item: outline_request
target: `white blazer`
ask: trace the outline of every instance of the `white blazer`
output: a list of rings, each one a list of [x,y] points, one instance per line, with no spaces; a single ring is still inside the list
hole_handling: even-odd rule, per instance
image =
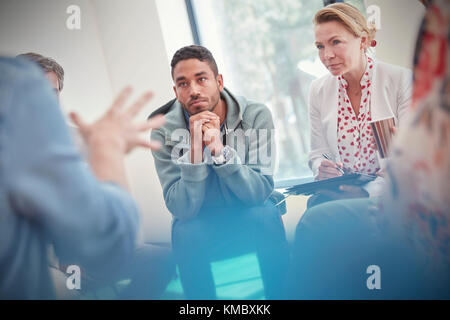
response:
[[[329,74],[312,82],[310,89],[309,105],[311,150],[308,156],[309,161],[309,165],[316,177],[318,173],[318,168],[323,159],[322,154],[328,154],[333,156],[336,161],[341,161],[337,144],[337,131],[338,77]],[[393,116],[396,127],[401,126],[404,122],[411,102],[412,88],[412,74],[411,70],[377,61],[375,61],[372,79],[370,108],[372,121]],[[369,192],[370,196],[375,196],[379,195],[382,179],[377,178],[376,180],[366,185],[365,189]],[[383,162],[379,157],[379,163],[383,167]]]

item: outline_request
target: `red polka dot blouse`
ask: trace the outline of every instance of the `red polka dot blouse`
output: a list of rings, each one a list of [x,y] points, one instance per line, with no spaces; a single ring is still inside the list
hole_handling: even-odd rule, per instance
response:
[[[369,122],[371,119],[370,105],[371,95],[371,83],[374,61],[368,56],[367,61],[366,69],[360,82],[362,91],[359,114],[355,113],[350,102],[347,92],[348,85],[346,81],[343,77],[339,76],[338,101],[337,135],[338,139],[338,150],[345,169],[351,172],[374,174],[380,169],[376,152],[376,147],[373,138],[373,134]]]

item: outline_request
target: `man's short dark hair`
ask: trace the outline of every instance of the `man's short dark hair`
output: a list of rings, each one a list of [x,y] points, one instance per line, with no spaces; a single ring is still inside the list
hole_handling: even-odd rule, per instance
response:
[[[173,72],[176,65],[181,61],[191,59],[197,59],[201,61],[206,61],[214,73],[217,78],[218,72],[218,68],[215,60],[211,52],[206,48],[202,46],[194,45],[189,45],[191,46],[186,46],[178,50],[174,55],[171,62],[171,73],[173,79]]]
[[[61,65],[58,64],[54,59],[47,57],[45,57],[41,55],[36,53],[31,52],[29,53],[21,54],[16,57],[22,57],[30,60],[35,62],[36,63],[42,68],[45,73],[51,72],[55,73],[58,79],[59,86],[58,90],[61,92],[63,88],[64,82],[64,70]]]

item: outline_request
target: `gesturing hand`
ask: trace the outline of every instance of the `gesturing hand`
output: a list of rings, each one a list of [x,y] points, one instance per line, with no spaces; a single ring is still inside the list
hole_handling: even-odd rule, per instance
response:
[[[123,159],[126,154],[138,146],[153,149],[157,149],[161,144],[147,140],[139,135],[150,129],[155,129],[160,127],[165,122],[164,117],[160,116],[156,116],[148,121],[133,123],[134,119],[142,108],[152,98],[152,93],[146,92],[134,103],[129,108],[125,109],[124,105],[129,98],[131,93],[131,88],[126,88],[117,97],[110,108],[100,119],[91,124],[86,123],[75,113],[71,113],[70,116],[75,125],[77,125],[82,136],[89,149],[89,163],[94,173],[100,181],[111,181],[116,183],[127,189],[128,187]]]
[[[164,122],[164,116],[157,116],[147,121],[143,122],[134,123],[133,120],[145,105],[149,102],[153,95],[150,91],[141,95],[139,99],[126,109],[124,107],[131,94],[132,89],[128,87],[122,90],[109,109],[100,119],[91,124],[85,123],[78,114],[72,112],[70,116],[75,125],[77,125],[84,140],[91,151],[93,147],[105,147],[113,149],[122,154],[126,154],[138,146],[155,150],[161,146],[158,142],[149,141],[139,135],[150,129],[159,128]]]

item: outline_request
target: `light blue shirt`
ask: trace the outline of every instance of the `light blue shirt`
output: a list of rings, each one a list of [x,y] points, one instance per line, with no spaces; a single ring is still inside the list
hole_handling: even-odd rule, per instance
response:
[[[55,297],[48,270],[47,247],[53,245],[58,258],[68,264],[78,264],[92,276],[105,276],[116,273],[124,261],[128,261],[134,250],[139,221],[137,207],[129,194],[117,185],[99,182],[81,158],[71,138],[55,96],[41,70],[30,62],[18,59],[0,58],[0,299],[11,298],[30,299]]]

